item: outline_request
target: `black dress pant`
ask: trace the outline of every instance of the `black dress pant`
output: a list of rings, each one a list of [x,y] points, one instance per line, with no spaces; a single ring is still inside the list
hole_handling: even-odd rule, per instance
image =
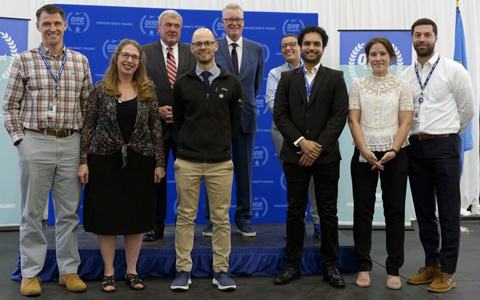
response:
[[[387,274],[395,276],[399,276],[399,270],[404,262],[404,245],[405,203],[408,167],[407,156],[405,150],[401,149],[395,158],[385,164],[383,171],[376,170],[371,170],[372,166],[368,163],[364,162],[359,162],[359,151],[356,147],[351,162],[351,170],[354,206],[354,226],[355,260],[360,271],[371,271],[372,267],[372,261],[370,255],[372,243],[372,223],[375,210],[376,194],[378,179],[380,177],[382,192],[383,208],[386,227],[386,247],[387,251],[386,268]],[[384,156],[385,152],[374,152],[378,160]]]
[[[165,226],[164,222],[165,222],[167,211],[167,179],[166,175],[159,184],[157,184],[156,214],[155,225],[155,230],[163,233]],[[171,136],[166,140],[164,140],[165,165],[166,171],[167,169],[170,152],[170,150],[175,161],[177,154],[177,142],[175,142]]]
[[[441,263],[442,272],[455,273],[459,254],[460,234],[460,211],[461,205],[460,186],[461,159],[460,155],[461,147],[459,134],[450,134],[449,137],[440,139],[418,140],[412,137],[409,140],[411,145],[406,148],[409,162],[409,177],[419,229],[419,236],[425,252],[425,266],[431,266],[437,262]],[[437,204],[441,231],[441,250],[440,247],[440,236],[437,217],[435,215]]]
[[[287,201],[288,201],[287,224],[286,264],[299,270],[301,267],[301,259],[303,252],[305,225],[304,221],[306,208],[308,201],[308,189],[310,180],[313,175],[317,206],[320,219],[322,231],[321,240],[321,263],[325,266],[337,266],[339,253],[337,205],[339,170],[339,162],[324,164],[314,164],[309,167],[301,167],[296,163],[289,163],[284,161],[283,167],[287,186]]]

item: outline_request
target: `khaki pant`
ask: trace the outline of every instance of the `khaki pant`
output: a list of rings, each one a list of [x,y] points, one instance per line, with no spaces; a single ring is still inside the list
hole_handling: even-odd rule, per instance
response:
[[[177,158],[174,164],[178,204],[175,234],[176,266],[177,271],[185,271],[190,272],[192,268],[191,252],[193,247],[195,221],[198,211],[199,195],[202,177],[204,180],[207,192],[209,196],[210,212],[210,218],[213,225],[212,247],[213,251],[213,268],[216,273],[222,271],[227,272],[229,267],[229,257],[231,250],[231,231],[229,215],[229,211],[231,204],[231,192],[233,177],[233,165],[232,161],[216,163],[191,162]]]

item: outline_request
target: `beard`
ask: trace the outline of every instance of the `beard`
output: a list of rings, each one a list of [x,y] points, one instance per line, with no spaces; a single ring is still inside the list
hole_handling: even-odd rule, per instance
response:
[[[305,63],[317,65],[320,61],[322,57],[322,53],[317,54],[315,57],[311,58],[310,59],[307,55],[303,55],[303,52],[302,54],[302,58],[304,62]]]
[[[414,48],[416,52],[418,57],[427,57],[431,55],[434,52],[435,46],[434,44],[430,46],[431,45],[425,44],[421,45],[422,46],[426,46],[426,48],[420,50],[418,45],[414,45]]]

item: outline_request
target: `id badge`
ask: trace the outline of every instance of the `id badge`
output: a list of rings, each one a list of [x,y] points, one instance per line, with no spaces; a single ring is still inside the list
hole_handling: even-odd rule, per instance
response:
[[[359,162],[363,163],[367,163],[367,161],[363,156],[361,153],[359,156]]]
[[[56,115],[56,107],[55,103],[51,103],[49,104],[48,113],[48,117],[50,118],[54,118]]]
[[[414,111],[413,118],[413,122],[416,123],[420,122],[420,111],[419,109],[415,109]]]

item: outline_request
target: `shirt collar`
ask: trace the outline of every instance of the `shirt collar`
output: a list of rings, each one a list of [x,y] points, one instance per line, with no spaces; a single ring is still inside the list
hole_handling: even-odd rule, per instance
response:
[[[221,72],[220,68],[215,64],[208,70],[212,75],[213,77],[217,77]],[[195,70],[196,75],[202,78],[201,75],[201,73],[205,70],[201,69],[198,65],[196,65]]]
[[[312,75],[310,74],[316,75],[317,71],[318,72],[320,65],[321,67],[321,62],[318,63],[318,64],[313,67],[311,72],[308,72],[306,68],[305,69],[306,73]]]
[[[175,51],[178,47],[178,43],[174,44],[176,45],[170,46],[169,46],[163,42],[164,41],[160,39],[160,40],[163,50],[168,51],[168,47],[172,47],[172,51]]]
[[[287,65],[289,68],[291,70],[302,67],[303,65],[303,61],[301,58],[297,66],[294,66],[287,62]]]
[[[243,48],[243,36],[242,36],[235,42],[227,36],[226,35],[227,42],[229,46],[233,43],[235,43],[239,46],[236,47],[240,47]]]
[[[436,51],[435,54],[424,64],[423,68],[428,65],[431,67],[435,63],[438,58],[439,55]],[[416,59],[415,63],[418,69],[422,69],[422,67],[420,63]]]
[[[50,50],[41,43],[41,47],[46,57],[54,57],[58,56],[58,55],[54,55]],[[63,45],[61,53],[59,55],[62,56],[65,52],[66,54],[67,48],[64,46],[66,45]]]

